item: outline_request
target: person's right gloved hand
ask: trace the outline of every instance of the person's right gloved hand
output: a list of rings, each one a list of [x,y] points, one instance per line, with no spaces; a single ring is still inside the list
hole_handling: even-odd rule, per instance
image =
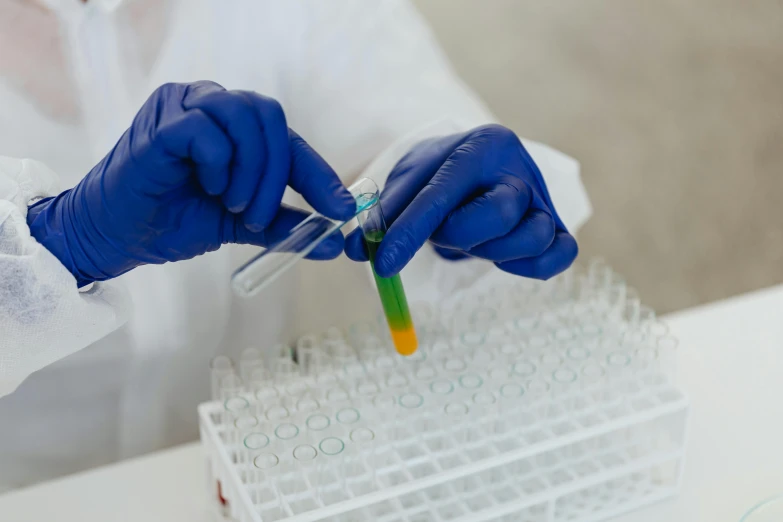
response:
[[[356,202],[327,163],[296,133],[288,128],[282,108],[277,101],[248,91],[228,91],[211,81],[188,84],[166,84],[152,94],[112,151],[74,188],[34,204],[27,213],[31,234],[60,260],[76,278],[79,286],[116,277],[140,265],[185,260],[215,249],[228,242],[268,246],[276,242],[308,214],[280,203],[287,184],[302,195],[316,210],[333,219],[348,219],[354,215]],[[341,254],[344,239],[338,232],[323,242],[307,257],[328,260]]]

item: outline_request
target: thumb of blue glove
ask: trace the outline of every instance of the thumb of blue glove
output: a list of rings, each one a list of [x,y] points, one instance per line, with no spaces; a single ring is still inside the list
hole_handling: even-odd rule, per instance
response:
[[[228,91],[211,81],[188,84],[165,84],[152,94],[114,148],[76,187],[31,206],[27,216],[32,235],[58,258],[74,275],[79,286],[115,277],[142,264],[156,264],[187,259],[214,250],[226,243],[243,243],[266,246],[276,242],[308,214],[280,204],[287,184],[302,195],[316,210],[333,219],[349,219],[355,211],[355,201],[326,162],[296,133],[288,128],[282,107],[274,100],[252,92]],[[338,256],[343,248],[343,237],[336,233],[311,253],[309,258],[326,259]]]

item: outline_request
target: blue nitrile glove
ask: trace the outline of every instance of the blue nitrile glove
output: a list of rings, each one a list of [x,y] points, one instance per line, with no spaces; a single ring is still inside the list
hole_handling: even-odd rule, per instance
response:
[[[356,202],[331,168],[304,140],[287,127],[282,107],[274,100],[252,92],[226,90],[211,81],[188,84],[166,84],[156,90],[140,110],[132,124],[109,154],[74,188],[31,206],[27,218],[33,236],[58,258],[76,278],[79,286],[115,277],[143,264],[156,264],[187,259],[215,250],[225,243],[242,243],[266,246],[282,238],[308,214],[280,204],[287,184],[300,193],[316,210],[333,219],[347,219],[354,215]],[[317,259],[334,258],[342,252],[343,237],[336,233],[308,256]]]
[[[457,259],[466,256],[488,259],[505,272],[538,279],[548,279],[569,267],[577,256],[577,244],[557,215],[539,170],[515,134],[500,125],[487,125],[456,135],[426,140],[414,147],[392,170],[381,197],[382,210],[390,226],[377,252],[375,267],[379,276],[386,277],[399,273],[428,239],[444,258]],[[358,262],[368,259],[359,229],[346,238],[346,254]]]

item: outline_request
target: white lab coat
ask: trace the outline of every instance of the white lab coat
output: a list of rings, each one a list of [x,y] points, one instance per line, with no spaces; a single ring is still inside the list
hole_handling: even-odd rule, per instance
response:
[[[218,353],[237,354],[249,345],[265,348],[332,324],[345,326],[377,305],[377,297],[362,265],[343,259],[327,263],[302,262],[255,299],[241,300],[231,295],[230,272],[254,253],[254,248],[233,246],[181,263],[140,267],[114,281],[97,284],[88,292],[78,292],[72,277],[57,260],[30,237],[25,218],[28,202],[74,185],[113,144],[151,91],[163,82],[211,79],[229,88],[252,89],[281,101],[291,125],[349,182],[363,171],[380,183],[409,146],[426,136],[457,132],[495,119],[451,71],[431,34],[414,9],[406,1],[256,1],[193,0],[167,3],[162,43],[146,44],[130,31],[126,6],[111,16],[72,0],[49,0],[62,2],[63,39],[75,75],[58,79],[75,85],[81,101],[81,118],[76,122],[51,117],[14,82],[0,80],[0,155],[41,160],[60,175],[34,161],[0,158],[0,398],[0,444],[0,491],[124,458],[197,437],[195,406],[209,396],[208,361]],[[402,275],[412,301],[440,299],[492,268],[487,262],[447,263],[424,248]],[[590,210],[575,161],[542,145],[525,142],[548,182],[555,205],[573,232],[588,218]]]

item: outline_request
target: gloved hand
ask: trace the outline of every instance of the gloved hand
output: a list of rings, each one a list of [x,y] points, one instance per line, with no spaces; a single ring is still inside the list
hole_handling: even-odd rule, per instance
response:
[[[28,220],[32,235],[59,259],[76,278],[79,285],[113,278],[139,265],[188,259],[233,242],[266,246],[282,238],[308,214],[280,204],[287,184],[297,191],[319,212],[334,219],[347,219],[354,215],[356,202],[331,168],[301,137],[287,127],[282,107],[274,100],[252,92],[227,91],[211,81],[188,84],[166,84],[154,91],[112,151],[75,187],[54,198],[43,200],[29,209]],[[318,259],[334,258],[342,252],[344,238],[338,233],[322,243],[308,257]]]
[[[506,272],[536,279],[548,279],[568,268],[577,256],[577,244],[557,214],[539,170],[515,134],[500,125],[486,125],[461,134],[426,140],[413,148],[392,170],[381,196],[382,210],[390,226],[377,251],[375,265],[379,276],[388,277],[398,273],[428,239],[440,254],[451,260],[467,256],[487,259]],[[346,238],[346,253],[352,260],[363,261],[368,259],[359,229]]]

